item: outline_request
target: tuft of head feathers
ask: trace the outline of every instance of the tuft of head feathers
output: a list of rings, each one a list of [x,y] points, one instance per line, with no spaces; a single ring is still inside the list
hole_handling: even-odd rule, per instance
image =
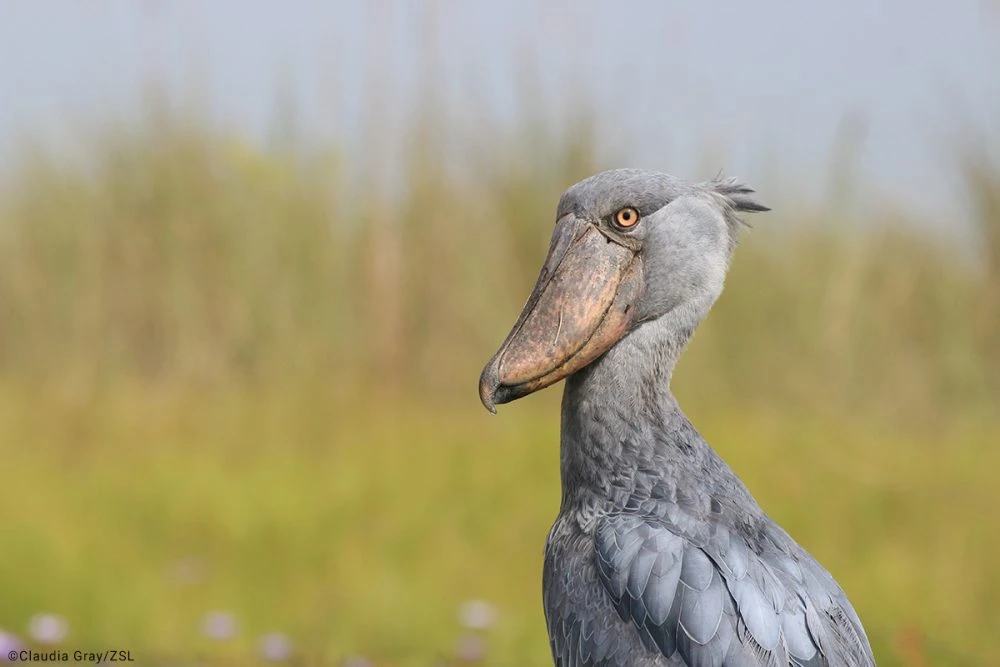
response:
[[[738,212],[764,212],[772,210],[755,200],[751,195],[755,193],[754,190],[734,177],[722,179],[717,178],[705,184],[708,189],[712,190],[725,197],[731,207]]]
[[[772,209],[752,198],[755,190],[734,177],[722,178],[721,174],[712,180],[701,184],[703,188],[714,194],[718,195],[724,204],[724,213],[730,232],[730,252],[734,249],[739,239],[739,233],[742,228],[751,226],[738,213],[751,212],[766,212]]]

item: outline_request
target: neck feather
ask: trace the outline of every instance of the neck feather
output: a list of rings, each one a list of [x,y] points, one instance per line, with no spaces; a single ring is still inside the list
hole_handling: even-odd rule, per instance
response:
[[[698,466],[709,449],[682,413],[670,390],[670,382],[674,367],[697,324],[708,310],[704,309],[677,309],[654,321],[643,324],[624,338],[602,357],[567,380],[562,403],[561,460],[564,505],[586,499],[623,506],[639,486],[647,486],[654,478],[681,477]]]

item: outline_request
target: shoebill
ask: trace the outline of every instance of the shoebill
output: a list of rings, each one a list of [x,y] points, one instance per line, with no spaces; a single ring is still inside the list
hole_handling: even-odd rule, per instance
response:
[[[553,238],[537,283],[515,325],[480,377],[480,397],[489,410],[565,379],[561,420],[561,508],[545,544],[543,601],[554,664],[565,667],[743,666],[874,666],[873,654],[857,614],[832,576],[761,509],[747,488],[686,418],[670,390],[671,373],[681,352],[722,291],[729,261],[740,234],[741,213],[769,210],[752,197],[753,190],[731,179],[691,184],[665,174],[623,168],[598,174],[570,187],[559,201]]]

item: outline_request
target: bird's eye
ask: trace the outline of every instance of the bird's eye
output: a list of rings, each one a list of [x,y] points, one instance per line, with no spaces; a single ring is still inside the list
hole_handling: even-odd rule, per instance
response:
[[[613,220],[616,226],[626,229],[634,227],[638,222],[640,217],[638,211],[632,207],[625,207],[616,212],[613,217]]]

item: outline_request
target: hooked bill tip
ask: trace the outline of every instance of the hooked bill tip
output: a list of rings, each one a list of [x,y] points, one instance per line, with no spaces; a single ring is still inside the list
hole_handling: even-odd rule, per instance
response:
[[[491,360],[481,374],[479,385],[479,396],[484,407],[493,415],[497,414],[495,397],[496,391],[499,386],[498,372],[495,361]]]

